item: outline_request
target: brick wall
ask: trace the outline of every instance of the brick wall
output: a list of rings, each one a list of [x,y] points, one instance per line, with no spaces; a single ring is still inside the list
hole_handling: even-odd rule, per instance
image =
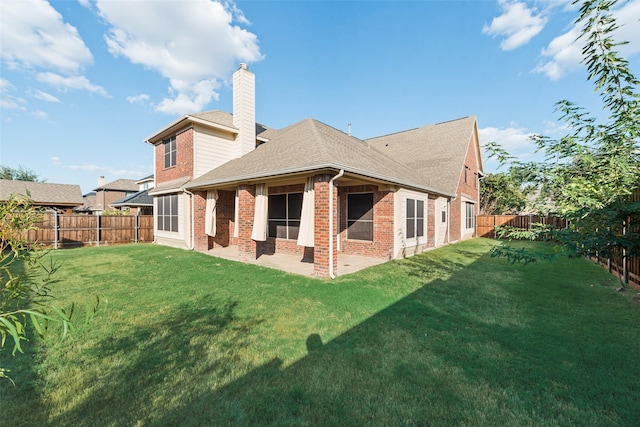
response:
[[[372,185],[359,186],[340,187],[340,240],[341,238],[341,253],[392,259],[394,247],[394,191],[378,191],[378,186]],[[347,195],[350,193],[373,193],[374,212],[373,213],[373,241],[369,241],[351,240],[347,239]]]
[[[437,196],[429,194],[428,198],[427,207],[427,242],[426,247],[435,247],[435,233],[436,221],[440,220],[436,216],[436,211],[435,207]]]
[[[314,190],[315,194],[314,229],[314,274],[319,277],[329,277],[329,197],[334,197],[334,202],[333,231],[337,230],[337,222],[338,192],[336,187],[329,189],[329,181],[333,176],[326,174],[315,176]],[[334,273],[337,274],[337,239],[333,240],[333,259]]]
[[[256,242],[251,239],[255,206],[255,185],[240,185],[238,188],[238,223],[239,221],[237,244],[241,258],[254,259],[258,256]]]
[[[209,243],[208,239],[209,237],[205,232],[206,199],[207,191],[199,191],[197,192],[193,192],[193,198],[194,219],[193,217],[194,225],[194,249],[197,251],[205,251],[209,249]]]
[[[194,148],[193,150],[194,129],[188,129],[176,135],[176,165],[165,169],[164,166],[164,145],[160,142],[154,146],[155,154],[155,163],[156,167],[155,174],[156,185],[161,183],[188,176],[193,178],[193,164],[194,166],[193,156]]]
[[[455,241],[462,238],[461,232],[463,224],[463,215],[465,212],[465,207],[464,202],[461,198],[462,195],[476,202],[475,205],[475,215],[479,214],[479,186],[478,175],[479,169],[478,165],[475,138],[472,136],[468,146],[463,169],[460,174],[458,186],[456,193],[459,196],[451,203],[450,224],[450,240]],[[465,183],[465,169],[466,168],[467,179]],[[475,230],[473,236],[476,237]]]

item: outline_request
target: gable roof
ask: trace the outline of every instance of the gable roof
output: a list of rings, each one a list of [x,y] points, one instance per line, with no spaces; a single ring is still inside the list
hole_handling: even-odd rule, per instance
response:
[[[441,188],[430,185],[414,170],[386,155],[361,140],[313,119],[306,119],[278,131],[270,130],[270,141],[241,157],[228,162],[190,182],[185,188],[200,188],[243,181],[260,179],[323,169],[344,170],[349,173],[365,177],[446,195],[452,195],[456,192],[447,193]]]
[[[473,137],[478,145],[476,117],[470,116],[464,118],[426,126],[406,131],[369,139],[366,141],[383,153],[407,166],[418,173],[426,180],[428,184],[441,189],[449,194],[455,194],[470,143]],[[482,165],[478,147],[475,146],[479,170],[482,171]]]
[[[29,191],[32,202],[37,205],[70,206],[79,206],[83,204],[83,199],[81,190],[79,185],[47,183],[11,180],[0,180],[0,200],[8,200],[10,195],[15,194],[25,196]]]
[[[128,179],[119,179],[114,181],[113,181],[96,188],[92,191],[101,191],[99,190],[108,191],[138,191],[139,187],[136,181]]]
[[[148,143],[155,144],[160,142],[164,139],[189,126],[195,124],[222,129],[232,133],[237,134],[240,130],[233,124],[233,114],[220,110],[213,110],[209,111],[184,115],[144,140]],[[256,123],[256,135],[257,139],[263,140],[271,129],[261,124]]]
[[[111,206],[130,206],[134,207],[139,206],[153,206],[153,197],[149,195],[149,189],[143,190],[131,195],[127,196],[112,203],[111,202]]]

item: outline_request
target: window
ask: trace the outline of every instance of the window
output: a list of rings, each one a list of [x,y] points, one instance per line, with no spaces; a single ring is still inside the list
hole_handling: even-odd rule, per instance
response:
[[[469,175],[470,169],[468,166],[465,166],[464,171],[464,183],[467,184],[468,182]]]
[[[164,168],[168,168],[176,165],[176,136],[171,136],[173,137],[163,140],[164,152]]]
[[[297,239],[299,231],[301,215],[303,195],[302,193],[288,193],[286,194],[269,195],[268,202],[268,237],[273,237],[287,239]]]
[[[474,172],[474,188],[477,189],[478,187],[478,173]]]
[[[466,208],[465,219],[465,223],[466,229],[471,229],[475,228],[475,207],[474,203],[466,202],[465,201]]]
[[[443,208],[442,212],[441,213],[441,221],[442,223],[446,223],[446,217],[447,215],[446,208]]]
[[[373,241],[373,193],[356,194],[347,194],[347,239]]]
[[[157,196],[157,230],[163,231],[178,232],[178,195],[176,194]]]
[[[406,199],[406,238],[409,239],[417,237],[424,237],[424,201],[422,200]]]

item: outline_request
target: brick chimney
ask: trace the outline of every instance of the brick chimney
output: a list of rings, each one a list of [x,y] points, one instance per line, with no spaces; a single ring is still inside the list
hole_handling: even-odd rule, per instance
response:
[[[256,144],[255,115],[255,75],[249,71],[247,64],[240,63],[237,71],[233,74],[233,124],[239,129],[239,133],[237,137],[238,156],[241,156],[255,149]]]
[[[103,186],[106,184],[106,180],[104,176],[100,176],[98,180],[98,187],[102,187]]]

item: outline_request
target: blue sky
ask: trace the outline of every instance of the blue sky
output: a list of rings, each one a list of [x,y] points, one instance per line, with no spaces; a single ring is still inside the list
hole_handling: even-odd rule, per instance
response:
[[[109,181],[121,178],[139,179],[153,172],[152,148],[143,141],[182,114],[217,109],[231,112],[231,74],[244,61],[256,75],[257,121],[278,129],[310,116],[345,132],[350,121],[354,137],[367,138],[476,114],[482,143],[494,140],[524,160],[535,158],[527,136],[537,133],[559,138],[564,132],[553,111],[555,102],[567,98],[597,113],[601,104],[579,63],[581,46],[575,43],[577,9],[567,0],[535,1],[261,1],[213,2],[208,0],[94,1],[1,0],[0,5],[0,165],[32,169],[49,182],[79,184],[85,193],[95,188],[101,174]],[[640,0],[620,3],[620,39],[631,41],[623,50],[637,76],[640,72]],[[492,172],[496,163],[485,159],[485,169]]]

